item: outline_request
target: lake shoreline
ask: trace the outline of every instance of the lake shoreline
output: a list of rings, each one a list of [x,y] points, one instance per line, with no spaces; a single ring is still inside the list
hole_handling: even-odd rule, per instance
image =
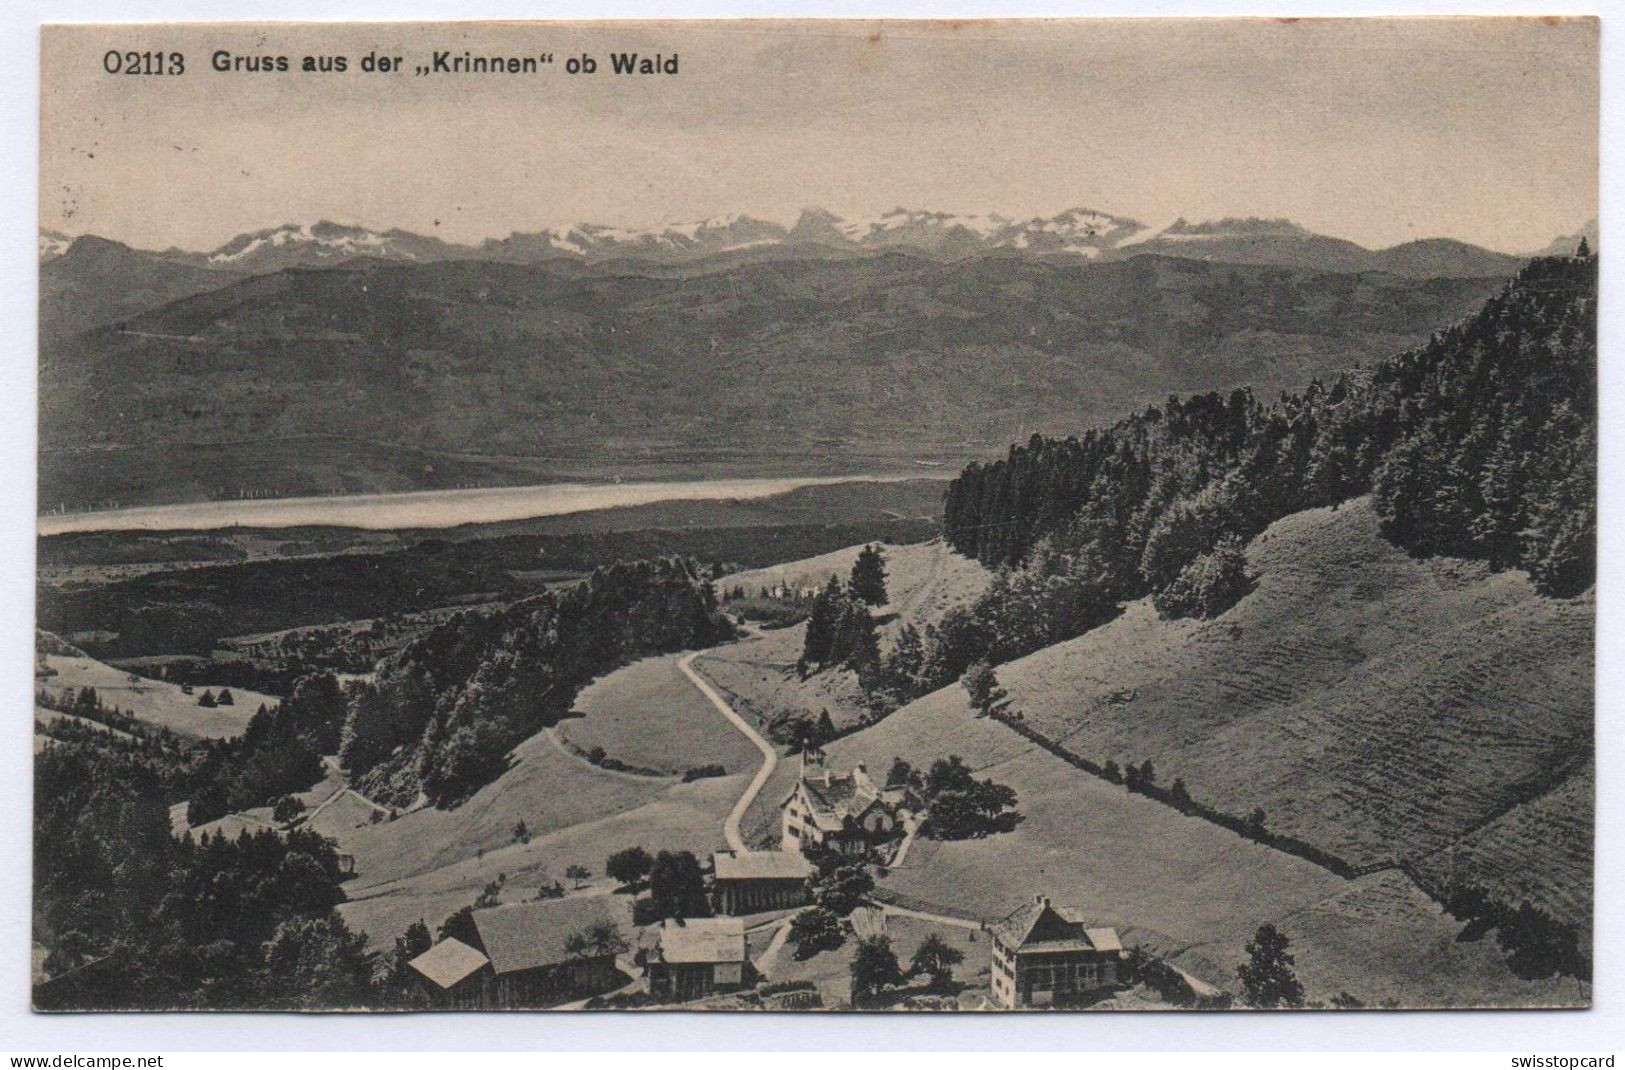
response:
[[[111,510],[39,514],[36,526],[37,537],[100,532],[180,532],[259,528],[335,527],[367,530],[444,529],[473,524],[498,523],[679,500],[754,500],[808,487],[858,483],[890,483],[951,478],[954,472],[923,467],[918,473],[755,477],[607,482],[561,482],[524,486],[415,491],[144,505]]]

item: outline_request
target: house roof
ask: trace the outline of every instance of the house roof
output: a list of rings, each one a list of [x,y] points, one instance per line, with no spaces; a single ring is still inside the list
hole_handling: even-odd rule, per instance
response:
[[[1121,951],[1121,944],[1115,929],[1107,927],[1088,927],[1083,913],[1078,908],[1052,905],[1047,898],[1040,897],[1022,906],[992,927],[993,935],[1007,946],[1021,950],[1068,951],[1076,950]]]
[[[1085,929],[1085,933],[1095,950],[1104,951],[1122,951],[1122,946],[1116,930],[1110,927],[1091,927]]]
[[[490,961],[484,954],[454,938],[448,937],[410,961],[409,966],[442,989],[449,989],[484,967]]]
[[[800,785],[807,797],[810,816],[817,826],[826,831],[839,831],[847,818],[858,819],[876,805],[893,806],[884,796],[860,784],[856,772],[840,776],[833,775],[802,778]]]
[[[620,920],[608,896],[581,896],[501,906],[474,911],[472,916],[482,944],[496,972],[502,974],[556,964],[575,958],[564,946],[571,936],[601,922],[620,924]]]
[[[714,876],[718,880],[765,879],[785,880],[804,879],[813,873],[813,866],[799,853],[778,851],[739,852],[721,852],[713,855]]]
[[[658,930],[658,955],[660,960],[669,963],[720,963],[743,962],[746,956],[745,920],[737,917],[681,919],[667,919]]]

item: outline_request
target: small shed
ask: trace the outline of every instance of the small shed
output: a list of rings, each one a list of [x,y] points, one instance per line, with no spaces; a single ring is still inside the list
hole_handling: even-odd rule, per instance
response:
[[[668,919],[657,928],[654,945],[646,957],[651,996],[662,1000],[682,1002],[741,988],[753,981],[747,956],[744,920],[737,917]]]
[[[807,881],[815,871],[810,862],[798,852],[775,851],[723,852],[712,855],[716,909],[722,914],[737,915],[799,907],[807,902]]]
[[[448,937],[407,963],[416,974],[419,988],[435,1006],[470,1008],[481,1006],[484,985],[492,976],[490,960],[480,951],[454,938]]]

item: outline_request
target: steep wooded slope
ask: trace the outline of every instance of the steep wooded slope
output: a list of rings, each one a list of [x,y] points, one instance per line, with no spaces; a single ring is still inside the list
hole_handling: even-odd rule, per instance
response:
[[[1080,637],[998,667],[998,675],[1028,727],[1082,759],[1121,766],[1152,761],[1160,786],[1180,778],[1195,801],[1241,819],[1262,808],[1266,829],[1302,840],[1357,868],[1402,861],[1441,883],[1465,875],[1580,925],[1589,920],[1590,806],[1583,777],[1592,752],[1593,597],[1556,600],[1538,595],[1525,574],[1449,558],[1413,559],[1383,539],[1369,501],[1361,500],[1295,514],[1271,526],[1247,547],[1257,588],[1214,621],[1160,621],[1148,598],[1132,603],[1120,618]],[[1576,804],[1558,823],[1538,817],[1560,809],[1543,797],[1566,791]],[[963,701],[956,687],[920,699],[920,705]],[[1517,876],[1526,864],[1548,876],[1534,882]]]

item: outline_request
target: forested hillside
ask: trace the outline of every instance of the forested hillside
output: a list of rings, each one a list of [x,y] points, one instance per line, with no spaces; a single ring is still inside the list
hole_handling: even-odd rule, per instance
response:
[[[461,613],[379,664],[373,682],[352,688],[341,738],[340,760],[372,797],[410,803],[421,790],[435,803],[453,803],[503,772],[508,752],[521,741],[568,714],[577,694],[592,678],[638,656],[712,645],[733,635],[732,627],[718,610],[712,586],[690,561],[671,560],[619,564],[596,571],[588,581],[560,593],[548,592],[497,611]]]
[[[54,740],[35,756],[34,835],[35,940],[52,949],[43,966],[54,980],[35,989],[34,1003],[42,1009],[139,1009],[350,1008],[372,1001],[371,964],[360,938],[332,910],[345,899],[337,856],[330,841],[307,831],[246,835],[233,843],[218,835],[199,842],[172,839],[168,810],[178,781],[185,780],[186,755],[156,736],[82,735],[82,739]]]

